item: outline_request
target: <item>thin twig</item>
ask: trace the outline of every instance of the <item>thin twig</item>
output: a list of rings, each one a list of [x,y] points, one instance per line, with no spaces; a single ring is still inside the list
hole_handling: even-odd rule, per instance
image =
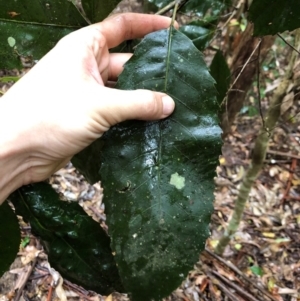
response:
[[[70,289],[78,294],[82,298],[86,300],[90,300],[89,293],[88,291],[81,287],[65,279],[64,278],[63,286],[67,288],[68,289]]]
[[[262,109],[261,101],[260,84],[260,63],[259,56],[260,58],[261,44],[263,43],[260,43],[258,49],[257,69],[257,82],[258,98],[258,102],[259,110],[262,122],[263,129],[264,127],[265,129],[265,123],[263,114]]]
[[[47,301],[51,301],[52,299],[53,290],[53,286],[51,285],[50,285],[47,298]]]
[[[227,278],[220,274],[216,271],[213,270],[212,273],[213,274],[218,278],[222,280],[226,285],[231,287],[243,297],[245,297],[249,300],[253,301],[257,301],[257,297],[254,297],[244,290],[244,289],[237,285],[233,282],[227,279]]]
[[[242,4],[244,4],[245,1],[244,0],[240,0],[236,6],[235,6],[233,11],[230,16],[224,24],[220,29],[221,30],[222,30],[226,27],[236,14],[239,9],[241,8]]]
[[[282,152],[268,149],[267,152],[267,153],[276,155],[280,156],[293,158],[298,159],[300,160],[300,156],[298,155],[294,155],[296,154]]]
[[[229,15],[230,16],[226,21],[222,27],[218,28],[216,28],[215,32],[218,34],[215,34],[213,38],[210,40],[209,45],[210,46],[212,44],[219,34],[219,33],[223,31],[224,29],[233,18],[236,14],[237,12],[241,7],[241,6],[244,2],[244,0],[240,0],[239,2],[234,8],[233,12],[230,13],[225,16]]]
[[[260,45],[262,41],[260,38],[256,46],[247,60],[243,66],[237,77],[236,77],[234,81],[228,90],[225,97],[224,98],[221,105],[226,101],[227,101],[228,93],[231,92],[233,87],[236,83],[245,69],[252,57]]]
[[[172,2],[167,5],[161,9],[157,12],[154,14],[158,15],[162,15],[169,11],[170,10],[175,6],[176,2],[176,0]]]
[[[283,204],[286,199],[288,199],[290,190],[291,187],[294,174],[297,164],[297,159],[295,158],[293,158],[291,166],[291,171],[293,172],[290,172],[288,182],[286,186],[286,188],[283,196],[280,203],[281,203],[281,205]]]
[[[176,3],[178,3],[178,10],[188,1],[190,0],[182,0],[180,1],[176,0],[174,1],[173,1],[161,9],[157,12],[154,14],[158,15],[162,15],[166,13],[175,7]]]
[[[22,294],[24,288],[33,270],[35,266],[37,261],[37,257],[35,257],[31,265],[30,269],[29,269],[25,278],[23,282],[21,287],[20,287],[14,300],[15,301],[19,301],[20,298]]]
[[[234,294],[224,285],[220,281],[217,281],[213,282],[213,284],[219,287],[226,295],[230,300],[235,301],[239,301],[241,300],[234,295],[236,294]],[[207,275],[210,276],[211,278],[211,275]]]
[[[276,299],[271,295],[264,289],[250,279],[242,272],[235,266],[232,263],[228,262],[216,254],[207,249],[207,247],[203,253],[207,253],[216,259],[224,265],[228,267],[228,268],[232,270],[239,275],[239,276],[252,285],[262,293],[273,301],[279,301]]]
[[[300,53],[296,48],[283,38],[283,36],[282,36],[278,33],[277,32],[277,36],[281,38],[284,42],[285,43],[289,46],[300,55]]]

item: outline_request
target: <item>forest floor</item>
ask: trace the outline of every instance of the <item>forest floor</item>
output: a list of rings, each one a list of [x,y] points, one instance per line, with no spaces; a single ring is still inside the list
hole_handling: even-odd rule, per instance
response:
[[[242,301],[266,300],[279,301],[300,301],[300,119],[299,115],[300,99],[299,89],[292,99],[286,101],[285,111],[272,135],[263,169],[251,190],[250,196],[244,212],[243,219],[236,234],[226,248],[222,257],[217,256],[213,250],[227,225],[233,212],[234,204],[242,179],[251,161],[251,152],[262,123],[259,115],[249,117],[248,113],[238,115],[232,127],[232,133],[225,139],[215,181],[216,186],[214,208],[211,225],[211,236],[207,241],[206,249],[199,257],[199,261],[180,286],[165,300],[200,301],[221,301],[225,300]],[[20,251],[10,270],[0,278],[0,301],[15,300],[28,300],[39,301],[62,300],[65,294],[68,300],[103,300],[107,301],[128,300],[126,295],[116,293],[109,296],[101,296],[77,286],[65,280],[54,289],[52,285],[53,278],[58,276],[49,266],[46,255],[42,250],[38,239],[31,234],[29,225],[21,222],[22,236],[24,242],[28,239],[28,244],[20,247]],[[105,214],[102,202],[103,193],[100,184],[89,185],[70,163],[50,178],[50,183],[68,199],[80,202],[84,209],[105,227]],[[129,8],[121,10],[133,11],[140,10],[140,6],[133,7],[135,2]],[[268,93],[262,103],[264,112],[268,105]],[[276,81],[267,86],[270,91],[276,87]],[[4,93],[8,86],[2,85]],[[197,235],[196,229],[191,235]]]

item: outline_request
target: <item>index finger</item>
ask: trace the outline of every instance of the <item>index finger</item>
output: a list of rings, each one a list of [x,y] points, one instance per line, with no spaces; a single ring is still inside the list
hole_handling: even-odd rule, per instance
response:
[[[124,41],[127,40],[144,37],[148,33],[169,27],[171,23],[171,19],[167,17],[162,16],[145,14],[129,13],[125,13],[123,14],[119,14],[113,15],[103,21],[103,22],[93,25],[105,36],[108,48],[112,48],[117,46]]]

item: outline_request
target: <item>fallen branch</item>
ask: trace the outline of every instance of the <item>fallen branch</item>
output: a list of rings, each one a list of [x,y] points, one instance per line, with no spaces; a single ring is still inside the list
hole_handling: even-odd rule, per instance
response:
[[[258,290],[272,301],[278,301],[277,299],[273,297],[270,293],[253,281],[253,279],[250,279],[241,271],[234,265],[232,263],[225,260],[219,256],[208,249],[206,248],[203,254],[207,254],[206,253],[220,262],[225,266],[233,271],[251,285]]]

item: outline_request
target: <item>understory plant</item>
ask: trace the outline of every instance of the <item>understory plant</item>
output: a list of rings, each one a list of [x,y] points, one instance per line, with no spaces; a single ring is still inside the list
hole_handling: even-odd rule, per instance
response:
[[[20,242],[20,233],[17,219],[12,209],[30,223],[33,233],[39,237],[48,255],[51,265],[66,278],[102,294],[108,294],[113,291],[128,292],[133,300],[158,300],[168,295],[181,283],[197,261],[209,234],[209,223],[213,208],[214,175],[221,149],[221,131],[217,117],[219,108],[228,91],[230,83],[230,72],[221,51],[217,50],[209,70],[201,52],[207,48],[219,32],[217,24],[221,15],[231,9],[231,0],[189,0],[185,1],[149,0],[147,7],[162,12],[173,11],[173,22],[177,13],[184,13],[188,22],[177,31],[173,26],[147,35],[142,41],[134,41],[135,47],[134,55],[126,64],[117,84],[116,89],[132,90],[141,88],[165,92],[177,102],[175,112],[166,120],[149,122],[139,121],[127,121],[113,127],[104,135],[73,158],[72,162],[91,184],[101,180],[104,190],[104,200],[107,216],[108,236],[99,224],[90,218],[76,202],[63,202],[49,184],[43,182],[24,186],[13,193],[0,209],[0,239],[6,243],[1,245],[0,258],[0,275],[7,270],[17,254]],[[0,68],[11,69],[34,63],[50,50],[60,38],[77,29],[102,20],[109,15],[120,1],[82,0],[80,8],[72,1],[54,0],[41,6],[39,0],[0,0]],[[280,22],[280,28],[271,26],[268,14],[267,23],[257,18],[258,28],[269,26],[274,32],[299,27],[299,22]],[[262,9],[261,5],[271,1],[253,0],[252,16]],[[288,8],[299,9],[299,4],[294,0]],[[123,44],[111,51],[121,51],[129,45]],[[273,1],[275,6],[285,5],[285,0]]]

